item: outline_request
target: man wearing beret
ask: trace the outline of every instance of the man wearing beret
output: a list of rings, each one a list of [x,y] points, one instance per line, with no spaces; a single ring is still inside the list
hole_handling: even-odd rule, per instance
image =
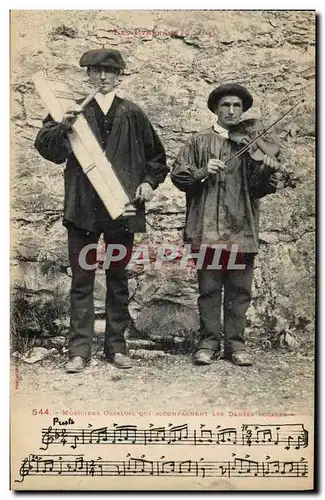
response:
[[[103,232],[105,244],[124,245],[127,249],[127,257],[124,261],[106,269],[106,324],[104,350],[106,358],[118,368],[130,368],[132,364],[127,352],[124,332],[129,321],[128,304],[128,288],[126,264],[132,252],[134,233],[146,231],[145,216],[145,202],[151,200],[154,191],[165,178],[168,172],[164,147],[148,119],[141,109],[131,101],[118,97],[115,92],[118,74],[125,68],[125,63],[119,51],[102,48],[86,52],[80,59],[80,67],[87,67],[87,74],[92,85],[100,90],[82,112],[94,134],[100,143],[130,199],[137,198],[135,215],[112,220],[96,191],[82,170],[68,143],[67,134],[81,111],[81,101],[77,101],[75,107],[67,112],[60,123],[54,121],[51,116],[47,116],[36,138],[35,147],[44,158],[58,164],[66,161],[65,178],[65,196],[63,225],[67,227],[69,257],[72,273],[69,348],[69,360],[66,365],[66,372],[73,373],[82,371],[90,358],[94,327],[94,308],[93,297],[95,270],[85,270],[79,264],[80,251],[88,244],[96,244]],[[92,254],[92,260],[96,261],[96,256]]]
[[[243,113],[253,105],[253,98],[246,88],[238,84],[225,84],[216,88],[209,96],[208,108],[218,116],[214,126],[195,134],[181,150],[175,162],[171,175],[173,183],[181,190],[186,192],[187,211],[184,238],[186,243],[190,244],[193,256],[203,248],[205,256],[201,269],[197,266],[197,271],[199,290],[200,336],[198,348],[194,355],[194,362],[203,365],[210,364],[214,358],[220,356],[221,316],[222,290],[224,292],[223,309],[224,355],[234,363],[241,366],[248,366],[253,363],[252,358],[246,349],[244,337],[246,311],[250,303],[254,258],[258,251],[258,235],[259,199],[276,191],[277,181],[275,173],[278,161],[265,155],[263,164],[255,162],[245,153],[225,164],[241,146],[229,139],[228,135],[230,130],[239,123]],[[237,249],[235,263],[229,266],[231,252]]]

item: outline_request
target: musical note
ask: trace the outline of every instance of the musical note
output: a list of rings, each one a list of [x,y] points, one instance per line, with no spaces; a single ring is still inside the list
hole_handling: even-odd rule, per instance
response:
[[[217,442],[220,443],[224,444],[228,442],[235,445],[237,442],[237,430],[234,428],[227,428],[221,430],[217,432]]]
[[[145,446],[148,442],[148,444],[155,443],[163,441],[165,441],[166,437],[166,431],[165,427],[151,427],[147,430],[144,430],[144,442]]]
[[[120,425],[114,424],[114,432],[113,445],[117,442],[126,442],[129,444],[133,444],[136,442],[137,432],[137,426],[133,425]]]
[[[50,460],[44,460],[42,464],[43,464],[43,466],[42,473],[47,474],[50,472],[52,472],[54,467],[54,463],[53,459],[48,459]]]
[[[189,473],[192,471],[192,467],[193,463],[191,460],[185,460],[187,461],[183,461],[179,462],[179,473],[181,474],[185,473]]]
[[[175,473],[175,461],[167,461],[165,462],[161,462],[160,475]]]
[[[247,477],[248,476],[252,475],[257,476],[259,475],[259,462],[251,460],[239,458],[235,458],[234,461],[234,470],[236,470],[238,474],[242,475]]]
[[[77,458],[76,458],[75,462],[75,466],[74,470],[75,472],[79,470],[83,470],[84,468],[84,460],[82,456]]]
[[[107,431],[107,427],[101,427],[103,428],[94,429],[90,431],[90,443],[91,445],[94,441],[97,445],[98,444],[102,441],[105,442],[108,440]]]
[[[152,475],[154,474],[153,465],[154,467],[154,462],[152,461],[144,460],[144,458],[135,458],[131,457],[128,462],[128,464],[126,467],[126,471],[131,473],[133,474],[148,475]],[[128,475],[130,474],[125,474]]]
[[[172,443],[176,441],[182,441],[183,439],[187,440],[188,438],[188,425],[186,424],[182,424],[184,425],[181,425],[170,427],[169,431],[170,440],[166,443],[168,444]]]
[[[201,443],[212,443],[213,441],[213,433],[212,429],[205,429],[205,424],[201,424],[200,427],[200,438],[196,439]]]
[[[256,435],[257,437],[255,442],[258,444],[259,443],[271,443],[272,441],[272,432],[270,428],[266,428],[268,429],[258,429],[256,433]]]
[[[77,433],[73,435],[74,442],[75,443],[71,445],[71,448],[76,449],[77,447],[77,442],[78,440],[78,444],[84,444],[84,442],[85,432],[83,428],[81,431],[81,435],[77,434]]]

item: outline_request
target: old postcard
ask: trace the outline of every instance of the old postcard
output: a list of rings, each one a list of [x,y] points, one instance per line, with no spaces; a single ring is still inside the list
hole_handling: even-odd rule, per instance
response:
[[[192,11],[24,10],[11,13],[11,489],[24,490],[313,490],[314,480],[315,167],[315,11],[301,11]]]

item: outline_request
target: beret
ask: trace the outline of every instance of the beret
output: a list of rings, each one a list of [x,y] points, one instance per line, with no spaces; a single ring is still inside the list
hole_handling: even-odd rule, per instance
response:
[[[253,102],[253,97],[246,88],[241,85],[237,83],[230,83],[221,85],[212,91],[209,96],[207,105],[210,110],[215,114],[215,109],[220,99],[226,95],[231,96],[237,96],[241,98],[243,105],[243,110],[246,111],[252,106]]]
[[[125,63],[119,51],[112,49],[101,48],[101,49],[90,50],[83,54],[81,58],[79,63],[81,67],[101,66],[104,67],[113,67],[121,70],[125,68]]]

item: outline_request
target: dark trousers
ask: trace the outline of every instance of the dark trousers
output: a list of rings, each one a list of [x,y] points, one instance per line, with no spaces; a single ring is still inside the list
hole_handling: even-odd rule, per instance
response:
[[[87,244],[97,244],[100,236],[101,232],[88,232],[73,225],[68,225],[68,241],[69,259],[72,272],[72,282],[70,296],[70,324],[69,347],[69,357],[80,356],[86,359],[90,359],[94,328],[94,304],[93,297],[95,274],[95,270],[84,269],[79,263],[80,252]],[[108,359],[116,352],[123,353],[127,352],[124,333],[130,317],[128,310],[128,285],[126,265],[132,253],[134,235],[128,232],[112,235],[104,232],[105,244],[114,244],[124,245],[127,249],[127,257],[121,261],[115,263],[110,268],[105,270],[106,278],[106,301],[105,305],[106,323],[104,347],[104,353]],[[90,265],[96,263],[96,248],[87,252],[86,262]]]
[[[244,333],[246,321],[246,312],[250,303],[254,261],[254,254],[241,254],[240,262],[245,264],[245,270],[228,270],[225,265],[219,270],[213,270],[205,268],[197,271],[199,290],[199,297],[198,302],[200,317],[200,334],[199,349],[206,348],[212,349],[216,351],[220,349],[221,314],[222,292],[222,287],[224,291],[224,301],[223,305],[224,319],[224,329],[225,355],[245,349]]]

